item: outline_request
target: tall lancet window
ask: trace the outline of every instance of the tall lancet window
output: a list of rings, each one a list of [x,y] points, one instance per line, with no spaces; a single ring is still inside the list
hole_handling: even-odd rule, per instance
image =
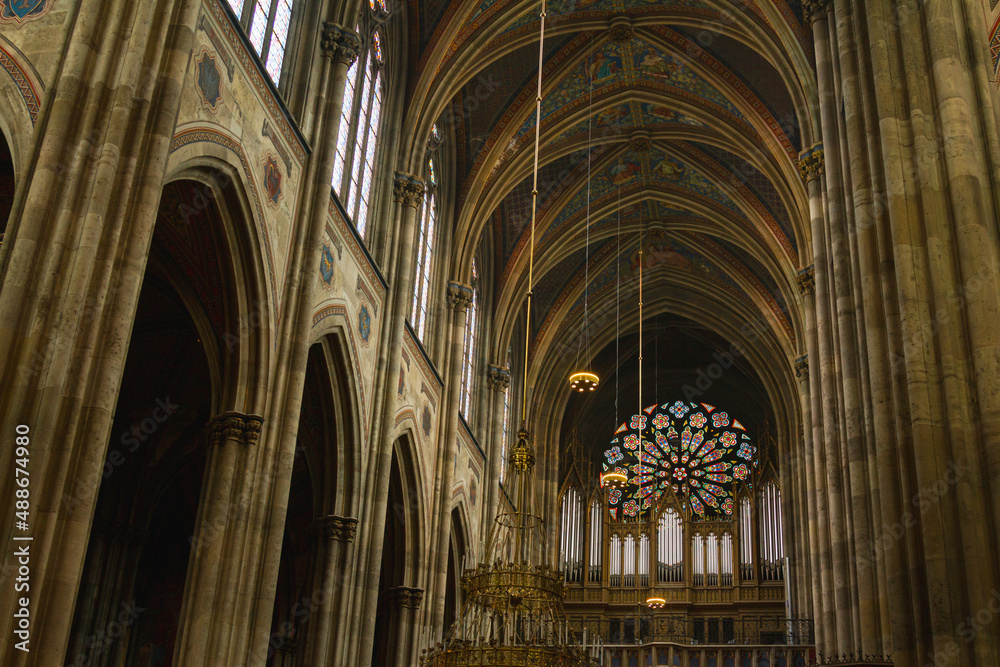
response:
[[[460,410],[467,421],[471,418],[471,401],[474,390],[476,343],[476,338],[478,322],[478,274],[475,260],[473,260],[472,269],[472,284],[473,292],[472,301],[468,309],[464,345],[464,363],[462,381]]]
[[[430,158],[427,167],[427,189],[424,200],[423,210],[417,243],[417,258],[411,322],[419,339],[424,340],[428,318],[429,298],[431,290],[431,273],[437,217],[437,180],[434,159]]]
[[[508,440],[510,436],[510,430],[509,426],[510,418],[510,407],[511,389],[509,383],[504,394],[503,421],[502,426],[501,443],[500,466],[500,483],[504,481],[507,465]],[[507,357],[507,368],[510,369],[511,363],[511,351],[509,347]]]
[[[784,556],[782,522],[780,499],[780,491],[774,481],[769,481],[760,488],[759,499],[761,580],[783,580],[783,560]]]
[[[364,23],[356,26],[364,47],[357,60],[348,70],[342,105],[334,167],[331,182],[361,236],[364,236],[372,197],[375,158],[378,142],[385,83],[385,59],[382,33],[377,29],[378,20],[384,19],[387,13],[385,4],[370,0],[371,16]]]
[[[293,0],[228,0],[229,6],[247,32],[250,42],[260,59],[273,83],[277,86],[281,77],[285,51],[287,46],[293,5]]]

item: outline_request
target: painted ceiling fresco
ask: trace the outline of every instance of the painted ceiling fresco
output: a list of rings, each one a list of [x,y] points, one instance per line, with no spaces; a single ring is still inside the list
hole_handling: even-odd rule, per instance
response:
[[[565,114],[589,100],[592,85],[595,98],[624,87],[630,87],[646,82],[660,83],[693,94],[711,106],[716,106],[742,119],[744,115],[718,89],[677,58],[664,53],[644,40],[635,38],[626,42],[610,41],[601,46],[598,51],[563,78],[555,89],[548,92],[542,104],[542,124],[551,116]],[[530,114],[516,134],[519,139],[534,128],[535,118]]]
[[[626,292],[638,270],[636,229],[640,222],[648,232],[646,265],[656,285],[711,285],[710,294],[743,313],[759,310],[782,338],[794,345],[795,276],[801,268],[800,248],[808,248],[807,200],[796,163],[800,152],[810,145],[811,118],[799,119],[801,100],[809,98],[811,35],[797,0],[551,0],[547,6],[536,227],[533,335],[544,338],[578,316],[586,281],[592,315],[605,318],[614,310],[619,264]],[[455,192],[457,226],[490,239],[495,304],[510,308],[522,303],[532,205],[532,161],[536,119],[534,110],[538,52],[538,6],[525,0],[437,1],[420,7],[419,60],[410,71],[427,80],[427,99],[451,100],[438,124],[451,128],[457,162]],[[592,240],[588,251],[581,246],[588,223]],[[628,233],[615,236],[619,223]]]

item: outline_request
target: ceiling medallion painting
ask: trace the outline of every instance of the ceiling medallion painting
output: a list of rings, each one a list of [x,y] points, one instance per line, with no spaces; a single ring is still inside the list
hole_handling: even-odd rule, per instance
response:
[[[609,449],[605,451],[603,467],[606,474],[612,472],[627,479],[623,488],[610,490],[609,505],[613,520],[622,520],[635,518],[656,506],[664,493],[671,492],[682,502],[689,504],[693,513],[702,518],[732,514],[735,506],[734,495],[741,485],[751,485],[752,473],[758,465],[757,450],[743,425],[725,412],[709,404],[678,401],[648,407],[619,427]]]

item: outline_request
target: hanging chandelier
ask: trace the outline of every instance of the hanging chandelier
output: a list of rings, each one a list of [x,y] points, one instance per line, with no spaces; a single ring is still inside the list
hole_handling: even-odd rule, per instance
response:
[[[642,397],[643,323],[643,272],[644,268],[643,255],[644,230],[641,207],[640,205],[639,220],[639,240],[638,263],[639,291],[638,311],[639,327],[638,370],[638,414],[640,420],[637,424],[639,464],[642,467],[645,448],[642,442],[643,438],[644,414]],[[664,599],[651,592],[647,597],[646,602],[647,607],[651,609],[663,608],[666,604]],[[650,520],[653,521],[653,508],[650,507]],[[641,496],[642,483],[640,475],[639,487]],[[641,518],[641,511],[638,516]]]
[[[592,133],[593,117],[593,67],[587,67],[590,73],[588,114],[587,198],[585,224],[585,249],[584,312],[581,330],[581,340],[578,348],[577,367],[581,366],[581,352],[583,356],[582,360],[585,365],[585,370],[580,370],[570,375],[569,380],[571,389],[581,393],[596,391],[599,384],[599,376],[593,372],[590,366],[591,357],[589,323],[589,241],[591,194],[591,182]],[[593,52],[593,37],[590,48]]]
[[[542,0],[537,90],[531,227],[530,234],[524,367],[520,429],[516,443],[510,452],[506,477],[506,497],[502,498],[484,553],[486,558],[474,568],[466,570],[461,580],[466,599],[455,621],[442,642],[423,653],[420,664],[425,667],[467,667],[487,665],[495,667],[583,667],[591,663],[563,616],[563,599],[566,593],[564,574],[548,562],[544,521],[536,506],[534,479],[535,452],[527,429],[528,363],[530,359],[530,331],[542,93],[542,72],[546,8]]]

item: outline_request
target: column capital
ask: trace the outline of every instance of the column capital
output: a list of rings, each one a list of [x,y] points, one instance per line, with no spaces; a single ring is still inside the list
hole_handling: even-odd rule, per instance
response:
[[[803,0],[802,7],[804,15],[807,21],[812,22],[823,18],[828,7],[832,4],[832,0]]]
[[[508,368],[502,368],[496,365],[490,364],[487,370],[487,381],[488,387],[492,390],[500,392],[506,391],[509,385],[510,379],[510,372]]]
[[[473,289],[471,286],[456,282],[449,282],[447,288],[447,292],[446,296],[449,309],[462,312],[466,311],[473,301]]]
[[[244,421],[244,443],[251,446],[256,445],[259,441],[263,423],[264,421],[263,417],[255,415],[246,415]]]
[[[815,265],[811,265],[800,270],[797,277],[797,280],[800,292],[804,297],[815,293]]]
[[[400,586],[386,591],[386,595],[388,595],[393,605],[397,607],[403,607],[419,609],[422,599],[424,593],[423,589]]]
[[[228,441],[233,440],[249,446],[256,445],[259,441],[264,419],[257,415],[249,415],[237,412],[228,412],[212,419],[207,426],[209,443],[213,445],[223,445]]]
[[[794,368],[796,377],[800,379],[808,381],[809,375],[809,370],[808,355],[804,355],[794,360]]]
[[[419,207],[423,200],[426,189],[423,180],[414,175],[397,172],[395,176],[393,185],[394,199],[405,206],[415,208]]]
[[[806,183],[818,179],[823,175],[825,168],[824,150],[822,144],[817,144],[807,149],[800,154],[798,165],[802,179]]]
[[[245,427],[245,415],[235,412],[229,412],[221,417],[223,441],[236,440],[242,441]]]
[[[352,542],[355,536],[358,520],[354,518],[335,516],[328,516],[324,518],[324,531],[325,535],[328,540],[333,539],[343,542]]]
[[[349,66],[357,59],[361,48],[360,36],[355,31],[330,22],[325,22],[322,30],[321,43],[322,56],[332,59],[336,62],[343,63]]]

